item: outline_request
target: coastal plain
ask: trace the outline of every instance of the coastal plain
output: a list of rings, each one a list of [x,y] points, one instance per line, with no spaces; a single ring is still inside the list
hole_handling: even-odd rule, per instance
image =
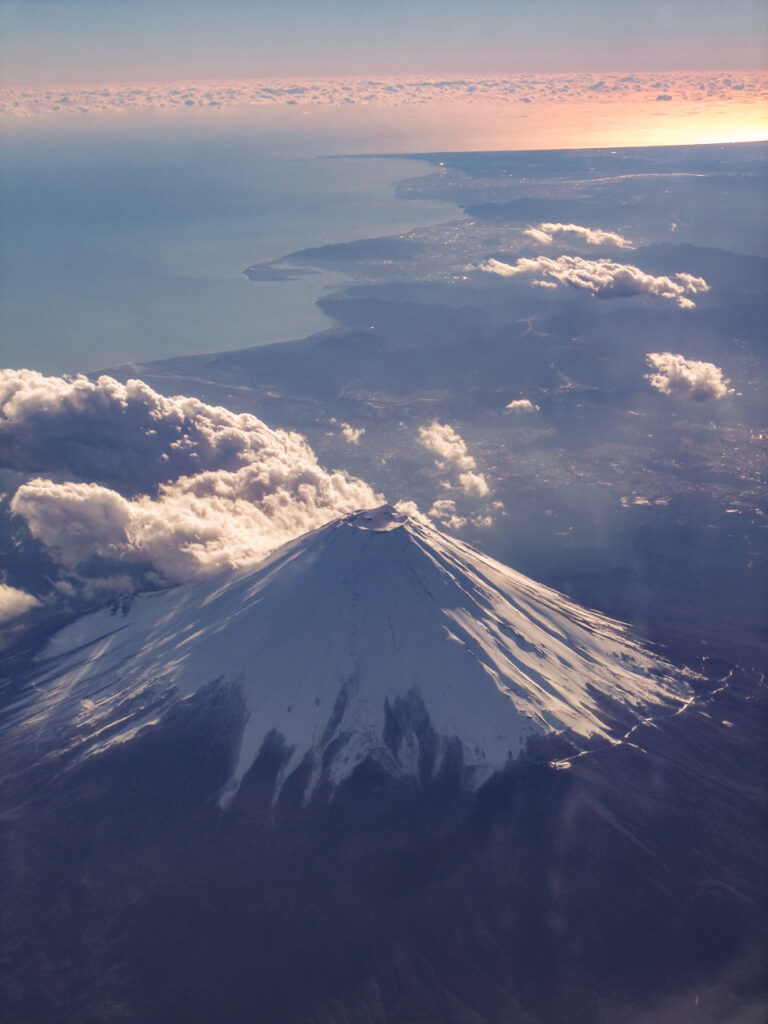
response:
[[[221,353],[119,367],[117,377],[139,376],[162,393],[188,393],[306,435],[323,465],[343,467],[368,481],[391,501],[407,500],[483,550],[583,602],[630,621],[651,639],[694,661],[705,653],[757,667],[766,661],[761,625],[768,610],[765,584],[766,406],[764,325],[766,321],[765,144],[621,150],[417,155],[434,171],[398,184],[403,201],[426,198],[455,202],[463,213],[450,221],[388,236],[301,250],[243,268],[250,276],[334,271],[344,274],[344,284],[319,299],[333,326],[306,339]],[[653,354],[668,353],[721,370],[722,394],[652,387]],[[462,486],[419,433],[447,423],[464,444],[486,486]],[[634,280],[607,288],[569,279],[562,266],[622,273],[628,264]],[[707,286],[681,303],[651,281],[700,280]],[[539,225],[596,231],[597,241],[573,230],[559,230],[547,243],[533,236]],[[536,266],[504,277],[488,270],[495,264],[505,267]]]

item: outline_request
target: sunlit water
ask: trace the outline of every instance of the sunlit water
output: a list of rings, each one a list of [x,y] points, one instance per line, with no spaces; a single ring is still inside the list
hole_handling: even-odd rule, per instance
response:
[[[226,350],[301,337],[329,326],[315,304],[318,296],[344,279],[338,274],[322,273],[287,282],[251,283],[241,273],[246,266],[310,246],[380,236],[455,218],[460,213],[455,205],[434,201],[406,201],[395,199],[396,182],[432,169],[411,160],[316,159],[320,155],[351,151],[348,142],[260,120],[188,118],[178,121],[149,114],[118,118],[84,119],[4,128],[0,190],[2,226],[0,315],[1,365],[70,372],[175,355]]]

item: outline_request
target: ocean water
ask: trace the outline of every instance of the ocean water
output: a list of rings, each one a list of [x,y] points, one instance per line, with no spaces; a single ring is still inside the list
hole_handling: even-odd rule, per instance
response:
[[[319,295],[343,282],[342,274],[322,273],[287,282],[249,282],[241,272],[248,265],[306,247],[390,234],[455,218],[460,212],[452,203],[395,199],[397,181],[433,170],[428,165],[400,159],[318,159],[350,151],[349,140],[282,132],[275,125],[257,120],[188,118],[181,122],[148,115],[113,119],[82,118],[3,127],[0,166],[0,361],[6,367],[29,367],[52,373],[86,371],[126,362],[239,348],[302,337],[329,325],[314,303]]]

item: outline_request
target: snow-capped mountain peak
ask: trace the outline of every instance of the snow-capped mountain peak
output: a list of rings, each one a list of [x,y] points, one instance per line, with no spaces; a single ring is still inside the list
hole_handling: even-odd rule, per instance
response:
[[[369,758],[394,776],[432,777],[451,759],[458,762],[468,785],[475,785],[523,754],[531,739],[567,731],[575,737],[613,736],[617,710],[644,716],[663,706],[678,706],[691,697],[684,674],[631,638],[625,626],[587,609],[389,506],[347,515],[283,547],[256,570],[236,570],[206,581],[136,598],[119,611],[104,609],[84,617],[58,633],[43,651],[31,694],[17,706],[9,727],[15,738],[43,750],[66,747],[76,759],[91,757],[147,728],[161,728],[169,707],[217,681],[240,690],[246,712],[236,764],[221,799],[229,801],[267,741],[279,738],[285,756],[275,790],[302,764],[307,771],[306,796],[322,784],[333,789]]]
[[[393,506],[386,504],[372,510],[365,510],[348,515],[345,520],[347,524],[355,528],[375,532],[388,532],[404,525],[408,520],[407,514],[401,513]]]

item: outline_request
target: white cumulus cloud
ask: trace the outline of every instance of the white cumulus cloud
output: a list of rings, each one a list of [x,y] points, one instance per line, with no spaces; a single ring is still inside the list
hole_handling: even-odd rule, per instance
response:
[[[608,243],[625,248],[635,248],[632,242],[618,233],[596,228],[591,228],[574,224],[554,223],[547,222],[525,229],[524,234],[543,244],[552,244],[555,235],[571,235],[591,245],[598,245]]]
[[[506,410],[516,412],[530,413],[539,411],[539,406],[534,404],[528,399],[517,399],[509,402],[506,406]]]
[[[421,444],[437,455],[439,468],[453,468],[457,470],[471,470],[476,468],[476,461],[468,452],[465,440],[448,424],[441,424],[436,419],[428,426],[419,427],[419,439]]]
[[[39,605],[39,600],[30,594],[0,582],[0,623],[10,620]]]
[[[0,463],[7,467],[35,473],[55,472],[68,477],[107,484],[126,494],[150,491],[160,483],[209,470],[235,470],[247,464],[295,459],[300,463],[306,456],[306,443],[300,435],[273,430],[251,414],[238,414],[187,396],[164,397],[140,380],[129,380],[125,385],[105,375],[94,382],[84,376],[68,377],[47,376],[32,370],[0,370]]]
[[[345,513],[379,504],[382,499],[365,482],[339,470],[328,471],[319,465],[312,449],[300,434],[272,429],[251,414],[236,414],[185,396],[163,397],[139,380],[121,384],[107,376],[99,379],[46,377],[31,371],[0,372],[0,436],[5,466],[36,469],[37,475],[19,487],[10,503],[12,512],[23,517],[33,535],[50,548],[63,566],[77,567],[94,556],[150,566],[170,583],[192,579],[231,566],[254,564],[282,543]]]
[[[688,359],[682,355],[665,352],[663,353],[649,353],[646,358],[653,371],[645,376],[652,386],[662,393],[675,397],[682,397],[697,401],[703,401],[722,398],[732,392],[722,370],[713,363]]]
[[[511,265],[492,258],[481,264],[479,269],[505,277],[529,275],[534,278],[533,283],[562,283],[587,292],[599,298],[622,297],[641,294],[648,294],[675,301],[680,308],[689,309],[696,305],[687,295],[709,291],[709,286],[704,279],[685,273],[676,273],[673,278],[648,274],[634,265],[618,263],[607,259],[590,260],[579,257],[562,255],[556,258],[541,256],[534,258],[521,258]]]
[[[437,456],[436,465],[440,469],[456,473],[458,487],[467,495],[475,497],[484,497],[490,493],[490,488],[484,476],[476,471],[478,467],[473,456],[469,454],[465,441],[450,424],[442,424],[435,420],[428,426],[419,427],[419,442]]]
[[[341,429],[342,435],[347,442],[355,445],[359,444],[360,439],[365,433],[365,428],[355,428],[346,423],[341,423]]]
[[[478,497],[486,497],[490,492],[490,488],[484,476],[478,473],[468,471],[459,474],[458,480],[461,487],[465,494]]]

